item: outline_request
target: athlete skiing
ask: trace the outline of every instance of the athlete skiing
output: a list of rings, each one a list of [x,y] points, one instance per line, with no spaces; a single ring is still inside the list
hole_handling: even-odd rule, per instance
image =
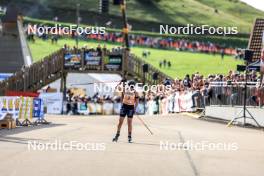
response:
[[[120,111],[120,115],[119,122],[117,126],[117,131],[115,137],[113,138],[113,142],[117,142],[120,135],[121,128],[124,120],[127,115],[128,131],[128,142],[131,143],[132,141],[132,121],[134,113],[138,103],[138,95],[135,89],[135,82],[130,80],[126,86],[124,85],[125,83],[123,82],[122,102],[122,105]]]

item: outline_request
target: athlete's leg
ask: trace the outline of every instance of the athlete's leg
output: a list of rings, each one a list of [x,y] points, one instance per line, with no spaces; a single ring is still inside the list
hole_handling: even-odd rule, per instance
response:
[[[117,126],[117,131],[115,136],[112,141],[115,142],[117,142],[120,135],[121,128],[124,120],[125,118],[120,116],[118,125]]]
[[[133,118],[127,118],[128,128],[128,135],[130,135],[131,137],[132,131],[132,122]]]
[[[115,142],[113,141],[117,142],[120,135],[121,128],[125,117],[126,117],[127,113],[127,110],[123,105],[120,110],[120,116],[119,121],[117,127],[117,131],[115,136],[112,141]]]
[[[121,117],[120,116],[119,121],[117,128],[117,133],[120,133],[122,125],[124,121],[125,117]]]
[[[134,110],[130,110],[128,114],[127,122],[128,126],[128,142],[132,142],[132,122],[133,118]]]
[[[121,129],[124,119],[128,114],[127,115],[128,111],[123,105],[120,110],[120,115],[119,122],[117,128],[117,134],[119,132],[120,134]]]

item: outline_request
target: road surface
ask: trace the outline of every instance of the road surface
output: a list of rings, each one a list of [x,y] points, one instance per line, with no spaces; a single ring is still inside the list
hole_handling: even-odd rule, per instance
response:
[[[30,175],[47,176],[70,176],[74,175],[83,176],[146,176],[173,176],[177,175],[182,176],[195,176],[199,175],[204,176],[259,176],[264,174],[264,131],[237,127],[228,128],[223,124],[214,123],[196,119],[177,114],[173,115],[151,117],[149,116],[142,117],[155,134],[151,136],[137,118],[134,119],[134,130],[133,137],[134,143],[131,144],[127,143],[127,125],[123,128],[119,142],[114,144],[111,140],[115,132],[115,126],[118,119],[117,116],[89,116],[84,117],[78,116],[47,116],[47,120],[53,123],[50,125],[43,125],[36,127],[28,127],[18,128],[14,130],[0,130],[0,167],[1,175],[6,176],[26,176]],[[46,147],[57,142],[70,147],[70,142],[74,143],[70,151],[64,151],[57,148]],[[219,148],[212,147],[199,148],[200,144],[206,144],[214,146],[220,144]],[[170,144],[168,148],[161,147],[160,143],[165,144]],[[85,144],[89,144],[88,148],[79,147]],[[38,148],[33,150],[33,141]],[[45,151],[41,147],[46,146]],[[198,148],[190,148],[195,145]]]

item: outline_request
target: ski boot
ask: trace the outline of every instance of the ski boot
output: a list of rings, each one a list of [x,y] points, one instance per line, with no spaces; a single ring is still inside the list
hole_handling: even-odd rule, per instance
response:
[[[116,134],[114,138],[113,137],[112,142],[117,142],[120,135],[121,134]]]
[[[128,136],[128,142],[131,143],[132,143],[132,137],[130,136]]]

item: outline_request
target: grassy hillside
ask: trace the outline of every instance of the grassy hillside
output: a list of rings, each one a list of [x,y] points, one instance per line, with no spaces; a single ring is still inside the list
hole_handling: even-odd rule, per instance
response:
[[[207,42],[211,42],[218,45],[227,47],[236,48],[244,48],[247,46],[249,37],[246,35],[239,35],[227,36],[223,37],[223,36],[202,35],[187,35],[181,34],[177,35],[169,34],[160,34],[156,32],[154,32],[133,30],[128,33],[131,34],[142,35],[154,37],[171,37],[177,40],[183,39],[186,40],[192,41]],[[25,23],[38,24],[45,24],[49,26],[53,26],[57,23],[66,26],[72,25],[73,23],[56,22],[48,20],[37,19],[28,17],[24,17],[24,21]],[[109,28],[107,28],[107,31],[112,32],[121,32],[121,29]],[[81,26],[86,26],[85,24],[81,24]]]
[[[183,78],[187,73],[190,74],[194,73],[198,71],[204,75],[213,74],[227,74],[229,70],[235,70],[237,64],[242,64],[242,61],[236,60],[230,56],[226,56],[222,61],[220,55],[214,55],[198,53],[182,52],[167,50],[153,49],[147,48],[133,47],[131,52],[141,57],[144,50],[147,50],[151,52],[151,55],[144,60],[146,61],[162,71],[163,72],[172,77]],[[35,43],[29,43],[30,48],[35,62],[36,61],[63,47],[64,44],[66,43],[71,46],[75,46],[75,40],[71,39],[60,39],[58,44],[51,44],[50,41],[43,41],[38,39]],[[88,41],[80,41],[79,46],[82,47],[85,45],[89,47],[95,47],[99,44],[103,45],[106,44],[107,48],[111,48],[117,46],[116,44],[112,44],[103,42]],[[159,68],[159,62],[164,59],[169,60],[172,64],[172,68]]]
[[[256,9],[238,0],[128,0],[128,18],[140,21],[146,21],[169,24],[181,25],[185,25],[189,23],[198,25],[202,24],[206,24],[214,26],[235,26],[239,27],[239,32],[250,32],[251,27],[253,22],[256,17],[264,17],[264,12]],[[91,11],[98,12],[98,4],[99,0],[63,0],[63,4],[61,0],[2,0],[8,2],[14,2],[18,3],[29,2],[35,4],[39,4],[43,6],[48,9],[53,7],[63,9],[75,9],[77,1],[81,4],[81,10],[86,11]],[[120,7],[111,5],[110,10],[110,14],[113,15],[120,16]],[[34,13],[34,5],[31,10],[27,10],[30,14]],[[67,10],[64,12],[67,13]],[[86,18],[85,16],[82,18]]]

